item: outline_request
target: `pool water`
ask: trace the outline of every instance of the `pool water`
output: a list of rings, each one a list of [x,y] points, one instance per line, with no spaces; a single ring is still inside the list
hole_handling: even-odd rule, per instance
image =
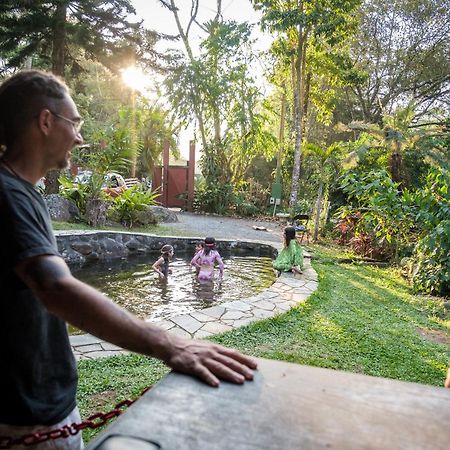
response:
[[[225,268],[222,282],[217,279],[219,272],[216,267],[216,279],[211,283],[199,283],[195,276],[195,271],[190,265],[191,255],[176,255],[169,265],[172,271],[167,280],[160,280],[157,273],[150,267],[160,255],[148,255],[124,259],[117,259],[100,262],[77,269],[72,269],[73,276],[89,284],[108,296],[115,302],[139,317],[148,320],[161,319],[176,315],[183,314],[229,301],[240,300],[253,296],[270,286],[275,281],[271,257],[234,255],[222,253]],[[77,331],[71,330],[73,335]]]

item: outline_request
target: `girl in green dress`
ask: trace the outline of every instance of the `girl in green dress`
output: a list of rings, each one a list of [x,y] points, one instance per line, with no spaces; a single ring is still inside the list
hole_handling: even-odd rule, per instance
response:
[[[294,273],[302,273],[303,265],[303,251],[296,239],[296,231],[294,227],[286,227],[284,230],[284,247],[279,254],[275,261],[273,261],[273,267],[277,270],[284,272],[292,271]]]

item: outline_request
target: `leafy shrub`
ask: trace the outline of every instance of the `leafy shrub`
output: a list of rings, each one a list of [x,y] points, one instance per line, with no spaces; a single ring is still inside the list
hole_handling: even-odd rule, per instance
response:
[[[401,194],[398,189],[398,183],[394,183],[386,171],[381,171],[372,171],[365,175],[350,173],[343,179],[342,188],[352,202],[351,206],[341,207],[337,212],[339,220],[337,227],[345,235],[345,240],[351,245],[350,239],[355,244],[354,249],[359,249],[372,254],[368,256],[380,255],[398,261],[400,257],[404,255],[406,249],[410,248],[410,244],[415,238],[413,230],[413,211],[410,204],[410,193]],[[340,236],[341,243],[344,238]]]
[[[110,211],[111,217],[121,223],[125,226],[132,227],[133,223],[136,220],[138,212],[143,210],[148,206],[157,204],[156,199],[160,194],[157,190],[142,191],[139,186],[135,186],[126,190],[120,195],[112,200],[112,207]]]
[[[91,196],[90,187],[88,184],[81,184],[75,183],[67,177],[61,176],[59,180],[61,187],[60,186],[59,194],[63,197],[74,202],[77,206],[83,216],[86,212],[86,204],[90,197]]]
[[[429,293],[433,293],[446,296],[450,295],[450,172],[442,168],[432,168],[428,174],[425,187],[411,196],[411,203],[416,205],[417,211],[415,219],[422,236],[415,247],[413,259],[414,264],[413,275],[413,281],[415,289]]]
[[[450,219],[440,223],[434,230],[419,241],[415,250],[417,261],[413,274],[413,281],[415,289],[419,291],[446,296],[450,296]]]
[[[220,185],[216,184],[208,185],[203,181],[198,183],[195,194],[193,206],[196,211],[202,211],[211,213],[224,214],[228,212],[234,200],[233,190],[232,185],[228,184]]]
[[[294,207],[290,210],[291,216],[293,216],[301,214],[310,215],[312,210],[312,208],[309,200],[303,199],[299,199]]]
[[[241,182],[235,192],[234,197],[233,208],[238,215],[249,216],[255,215],[265,210],[267,206],[269,195],[269,190],[253,179],[249,179],[249,180]]]

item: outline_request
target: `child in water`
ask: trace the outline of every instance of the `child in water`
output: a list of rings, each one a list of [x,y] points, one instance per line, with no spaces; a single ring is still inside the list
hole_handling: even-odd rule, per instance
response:
[[[201,251],[204,249],[204,242],[198,241],[195,246],[194,256],[195,256]],[[200,270],[200,268],[199,267],[195,267],[196,272],[197,276]]]
[[[296,231],[294,227],[286,227],[284,230],[284,247],[276,259],[273,263],[273,267],[277,270],[284,272],[292,271],[294,273],[302,273],[303,265],[303,251],[296,239]]]
[[[168,274],[171,273],[171,269],[169,269],[169,264],[174,254],[174,248],[170,245],[164,245],[161,249],[161,257],[151,266],[159,275],[161,279],[167,278]]]
[[[197,276],[199,281],[212,281],[214,276],[214,270],[215,262],[219,264],[220,278],[223,276],[224,265],[222,259],[220,255],[215,248],[215,239],[211,237],[207,237],[204,241],[203,249],[199,250],[195,255],[191,261],[191,265],[192,265],[199,271]]]

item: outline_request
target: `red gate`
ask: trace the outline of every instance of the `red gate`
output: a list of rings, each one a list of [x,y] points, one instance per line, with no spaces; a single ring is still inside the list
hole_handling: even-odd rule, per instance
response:
[[[194,195],[194,176],[195,154],[195,144],[191,140],[190,147],[190,158],[186,166],[168,166],[169,156],[169,146],[165,143],[163,157],[163,166],[157,166],[153,168],[152,189],[160,188],[160,195],[157,199],[164,207],[181,207],[188,211],[192,210],[192,203]]]

